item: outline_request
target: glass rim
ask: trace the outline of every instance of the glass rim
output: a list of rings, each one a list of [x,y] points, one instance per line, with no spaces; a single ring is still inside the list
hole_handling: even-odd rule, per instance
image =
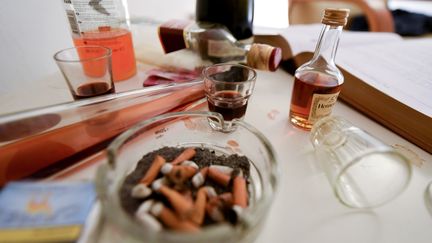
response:
[[[330,116],[326,116],[319,119],[314,123],[310,131],[309,138],[309,140],[315,149],[316,145],[317,146],[314,141],[318,135],[317,132],[317,131],[322,125],[327,123],[329,121],[335,121],[333,122],[341,121],[345,122],[348,124],[352,124],[352,123],[343,117],[338,115],[328,115]]]
[[[77,46],[64,49],[61,50],[55,53],[53,57],[57,62],[68,63],[77,63],[82,62],[95,61],[103,59],[112,56],[112,50],[109,48],[103,46],[93,45],[87,45],[85,46]],[[95,57],[91,57],[82,59],[78,56],[78,58],[76,59],[70,59],[60,58],[59,55],[63,53],[68,52],[72,50],[85,49],[91,49],[97,48],[98,49],[102,49],[106,51],[103,55]]]
[[[240,64],[218,63],[220,64],[214,64],[210,66],[204,68],[202,72],[204,79],[210,80],[217,83],[234,84],[239,84],[253,82],[256,80],[257,76],[257,75],[256,71],[252,68],[248,66]],[[217,67],[221,67],[219,66],[236,66],[241,67],[248,70],[252,73],[252,76],[246,80],[244,81],[235,81],[237,82],[231,81],[227,81],[217,80],[211,77],[210,77],[208,73],[210,69]]]
[[[384,148],[376,150],[371,150],[361,156],[356,157],[349,163],[335,176],[332,187],[334,192],[339,200],[345,205],[352,208],[360,208],[365,209],[378,207],[383,205],[397,197],[401,193],[407,188],[411,180],[412,176],[412,169],[408,158],[402,154],[389,148]],[[362,158],[375,154],[391,154],[397,156],[402,160],[398,162],[401,165],[403,165],[399,162],[405,162],[404,164],[407,170],[406,176],[403,178],[398,178],[399,181],[404,182],[393,194],[390,194],[380,201],[369,201],[368,203],[356,204],[351,201],[352,200],[345,199],[339,191],[340,187],[339,182],[344,175],[348,173],[356,166],[362,163]],[[391,161],[394,163],[395,161]]]

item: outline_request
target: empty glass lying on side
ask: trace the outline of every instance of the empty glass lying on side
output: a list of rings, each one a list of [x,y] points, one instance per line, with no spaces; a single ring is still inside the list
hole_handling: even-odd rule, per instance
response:
[[[376,138],[340,117],[329,116],[320,120],[313,126],[310,136],[311,141],[315,149],[317,158],[322,165],[332,186],[335,193],[340,201],[347,206],[358,208],[369,208],[382,205],[398,196],[407,186],[411,177],[411,169],[409,161],[405,156]]]

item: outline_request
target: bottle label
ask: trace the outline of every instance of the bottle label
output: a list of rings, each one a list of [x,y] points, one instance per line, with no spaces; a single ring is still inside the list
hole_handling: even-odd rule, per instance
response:
[[[83,32],[92,31],[102,26],[119,27],[125,22],[120,19],[123,15],[123,7],[121,1],[110,0],[100,1],[78,0],[63,0],[65,10],[68,18],[72,33],[79,35],[81,35]]]
[[[243,49],[239,48],[235,48],[232,43],[227,40],[210,40],[209,38],[208,43],[208,56],[215,57],[224,57],[241,56],[245,55],[245,51]]]
[[[187,44],[184,36],[184,32],[191,23],[190,21],[174,20],[165,23],[159,26],[159,37],[163,48],[166,54],[175,51],[187,48]]]
[[[332,111],[332,109],[337,100],[339,92],[336,93],[328,94],[317,94],[315,93],[312,98],[311,108],[310,111],[309,115],[308,120],[311,124],[323,117],[330,115]]]

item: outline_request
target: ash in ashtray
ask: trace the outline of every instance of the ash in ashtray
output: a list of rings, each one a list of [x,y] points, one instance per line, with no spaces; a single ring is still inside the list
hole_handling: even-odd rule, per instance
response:
[[[197,231],[204,226],[225,222],[236,224],[238,216],[248,205],[249,195],[247,188],[250,175],[250,161],[244,156],[234,155],[218,155],[212,150],[200,148],[184,148],[164,147],[147,154],[139,161],[136,168],[125,180],[120,190],[121,204],[125,211],[146,227],[156,230],[160,230],[164,228],[175,230],[192,232]]]

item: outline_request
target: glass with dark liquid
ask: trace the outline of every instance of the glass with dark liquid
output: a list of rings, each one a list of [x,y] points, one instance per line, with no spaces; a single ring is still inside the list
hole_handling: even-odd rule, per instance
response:
[[[102,95],[112,93],[114,93],[114,86],[102,81],[97,81],[95,82],[85,83],[79,86],[73,94],[74,99],[80,99],[85,98]]]
[[[61,50],[54,55],[54,58],[65,78],[72,95],[75,100],[97,96],[111,93],[115,93],[115,89],[113,81],[111,62],[112,49],[100,46],[78,46],[78,47]]]
[[[241,120],[244,118],[246,112],[248,100],[253,91],[256,78],[256,73],[252,68],[237,64],[217,64],[208,67],[203,71],[206,95],[208,103],[208,107],[209,111],[220,113],[223,117],[224,121],[221,123],[214,119],[209,118],[209,123],[212,128],[226,132],[234,131],[236,128],[232,121],[236,119]]]

